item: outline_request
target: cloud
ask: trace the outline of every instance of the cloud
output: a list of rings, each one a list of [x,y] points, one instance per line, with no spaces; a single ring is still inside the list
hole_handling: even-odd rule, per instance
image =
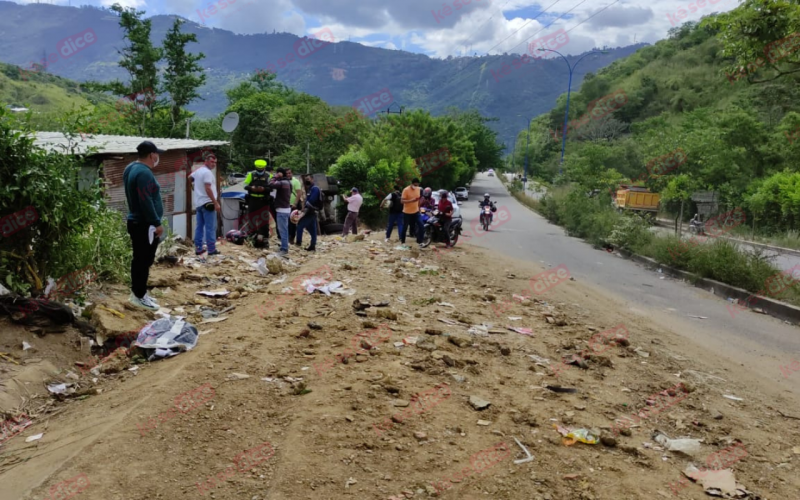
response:
[[[606,28],[610,27],[619,28],[642,25],[654,18],[653,10],[648,7],[628,7],[620,5],[618,6],[613,6],[599,13],[590,19],[587,24],[590,26],[598,28]]]
[[[297,11],[291,0],[208,0],[199,3],[195,0],[166,0],[164,10],[168,12],[178,14],[198,23],[242,34],[270,33],[274,30],[280,32],[286,32],[301,36],[306,35],[306,23],[301,13]]]

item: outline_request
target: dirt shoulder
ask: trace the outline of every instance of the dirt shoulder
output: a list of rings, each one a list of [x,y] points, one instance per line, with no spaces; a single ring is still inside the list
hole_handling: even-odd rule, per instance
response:
[[[800,421],[777,413],[800,417],[799,402],[762,378],[668,332],[651,327],[646,318],[568,278],[538,295],[545,282],[530,279],[543,271],[538,265],[503,258],[466,245],[447,252],[397,250],[379,236],[348,243],[325,237],[318,254],[299,258],[282,283],[271,284],[278,276],[262,277],[247,264],[256,254],[241,247],[224,247],[225,258],[203,268],[157,267],[152,274],[170,288],[160,301],[165,307],[181,308],[195,325],[202,320],[195,306],[234,307],[225,321],[197,326],[204,333],[194,351],[107,375],[80,375],[80,383],[95,390],[81,399],[53,402],[36,382],[29,382],[28,408],[34,408],[33,424],[0,446],[0,499],[42,499],[71,480],[75,499],[296,499],[483,498],[582,499],[707,498],[701,487],[691,481],[679,484],[686,464],[728,466],[752,498],[795,499],[800,488]],[[26,359],[36,355],[62,372],[83,357],[77,331],[37,339],[36,354],[10,351],[29,332],[3,322],[0,346],[24,363],[18,367],[0,359],[4,387],[14,386]],[[329,273],[356,294],[307,294],[297,286],[303,278]],[[698,438],[704,441],[692,458],[665,449],[651,436],[656,429],[673,438]],[[603,443],[565,445],[556,427],[589,429],[605,438]],[[127,310],[117,329],[133,329],[148,319],[146,314]],[[124,310],[125,289],[105,289],[105,304]],[[220,288],[236,291],[236,298],[200,299],[196,291]],[[747,453],[714,461],[715,452],[741,449]],[[561,358],[582,352],[577,366],[562,364]],[[527,463],[513,463],[525,456],[514,437],[535,457]],[[547,387],[575,388],[578,392],[555,392]],[[506,326],[531,330],[531,335],[509,331]],[[26,443],[25,438],[44,432],[42,440]]]

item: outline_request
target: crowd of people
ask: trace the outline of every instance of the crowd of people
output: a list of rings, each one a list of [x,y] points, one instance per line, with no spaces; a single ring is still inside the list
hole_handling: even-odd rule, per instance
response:
[[[294,177],[291,169],[273,168],[266,160],[255,160],[255,169],[247,174],[244,183],[248,216],[242,231],[235,231],[241,238],[248,237],[254,246],[269,248],[269,216],[275,221],[276,234],[280,242],[279,256],[288,256],[290,241],[297,247],[302,247],[303,232],[308,231],[311,241],[305,250],[312,253],[317,249],[318,215],[324,208],[323,192],[315,185],[313,175],[305,174],[301,176],[302,182]],[[137,148],[138,158],[127,166],[123,173],[123,183],[129,210],[127,217],[127,231],[131,239],[133,254],[131,266],[131,304],[153,311],[160,309],[158,303],[147,291],[148,274],[164,231],[161,222],[164,212],[160,189],[153,173],[165,151],[160,149],[152,141],[143,141]],[[446,190],[440,191],[440,199],[437,204],[430,187],[421,191],[419,179],[415,178],[402,192],[398,186],[383,201],[380,207],[389,209],[389,220],[386,232],[386,242],[390,239],[394,225],[398,228],[399,241],[404,245],[409,234],[421,245],[423,240],[424,228],[421,211],[438,209],[447,237],[446,246],[450,248],[449,227],[455,209]],[[203,165],[190,174],[196,217],[194,243],[196,256],[220,254],[216,247],[217,221],[221,206],[213,171],[218,164],[214,152],[208,151],[203,154]],[[347,213],[341,235],[358,234],[358,218],[363,199],[358,189],[354,187],[343,198],[347,205]]]

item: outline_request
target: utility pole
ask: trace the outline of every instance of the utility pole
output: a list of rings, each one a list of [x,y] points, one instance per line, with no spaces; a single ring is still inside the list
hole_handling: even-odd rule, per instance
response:
[[[307,164],[307,169],[306,173],[308,174],[310,173],[310,169],[309,150],[309,141],[307,141],[307,150],[306,154]]]

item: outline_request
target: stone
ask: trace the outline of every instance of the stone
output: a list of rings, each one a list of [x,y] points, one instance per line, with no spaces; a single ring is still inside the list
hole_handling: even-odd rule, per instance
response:
[[[378,309],[376,312],[376,317],[381,318],[389,319],[390,320],[397,321],[398,317],[397,313],[394,312],[389,309]]]
[[[409,401],[403,400],[395,400],[391,403],[396,407],[408,407],[410,403]]]
[[[500,351],[502,355],[506,356],[510,355],[511,351],[512,350],[508,347],[504,347],[501,347]]]
[[[616,439],[614,437],[610,436],[602,436],[600,439],[601,443],[605,446],[610,447],[616,447],[617,443]]]
[[[711,412],[711,417],[716,420],[721,420],[724,418],[722,414],[717,410],[716,409],[712,409]]]
[[[448,337],[449,342],[461,348],[470,346],[472,344],[472,340],[470,338],[453,335]]]
[[[429,335],[442,335],[443,333],[443,331],[439,329],[437,329],[429,328],[425,330],[425,333]]]
[[[480,411],[487,409],[491,404],[489,401],[483,399],[478,396],[472,395],[469,399],[469,403],[475,410]]]
[[[487,426],[491,425],[492,422],[491,421],[483,420],[478,420],[477,423],[477,425],[483,426]]]
[[[427,437],[426,433],[418,431],[416,432],[414,432],[414,436],[418,441],[422,441],[427,439]]]

